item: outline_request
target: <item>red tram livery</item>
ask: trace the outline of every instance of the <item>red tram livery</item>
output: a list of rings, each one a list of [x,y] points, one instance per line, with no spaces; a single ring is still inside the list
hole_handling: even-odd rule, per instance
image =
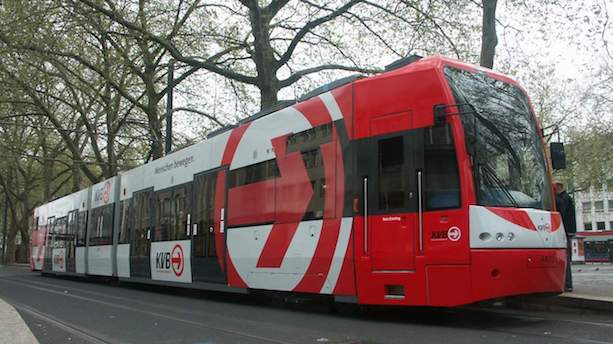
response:
[[[554,209],[549,164],[546,159],[541,132],[525,92],[512,79],[492,71],[441,57],[411,58],[378,75],[366,78],[349,77],[315,90],[294,103],[273,111],[263,112],[212,135],[204,141],[36,209],[34,227],[43,235],[33,235],[32,268],[50,273],[113,276],[120,280],[240,292],[263,290],[332,295],[337,301],[384,305],[453,306],[518,294],[559,292],[563,291],[566,239],[560,216]]]

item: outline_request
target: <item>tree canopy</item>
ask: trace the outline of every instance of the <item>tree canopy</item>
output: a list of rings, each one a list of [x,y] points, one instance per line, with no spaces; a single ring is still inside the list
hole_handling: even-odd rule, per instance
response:
[[[526,88],[547,135],[557,128],[568,145],[571,168],[559,175],[580,185],[594,185],[609,178],[611,151],[612,57],[608,43],[611,28],[606,0],[586,0],[574,2],[508,0],[504,1],[392,0],[63,0],[28,1],[19,0],[0,2],[0,196],[7,196],[10,226],[9,243],[19,234],[28,240],[28,216],[36,205],[96,182],[163,155],[166,97],[171,89],[167,82],[169,66],[173,66],[174,106],[171,110],[178,120],[174,138],[179,148],[204,138],[208,132],[232,123],[284,99],[294,99],[317,86],[352,73],[375,74],[396,59],[413,54],[441,54],[482,65],[514,76]]]

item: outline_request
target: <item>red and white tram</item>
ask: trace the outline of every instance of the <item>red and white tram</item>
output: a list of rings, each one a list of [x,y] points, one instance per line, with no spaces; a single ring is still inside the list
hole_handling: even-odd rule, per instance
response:
[[[40,207],[34,213],[40,235],[33,235],[32,267],[51,273],[113,276],[121,280],[230,291],[266,290],[333,295],[336,300],[361,304],[451,306],[518,294],[561,292],[564,284],[566,239],[559,214],[554,211],[549,164],[546,160],[541,132],[525,92],[510,77],[443,57],[428,57],[372,77],[344,79],[306,95],[303,99],[279,110],[258,114],[202,142]]]

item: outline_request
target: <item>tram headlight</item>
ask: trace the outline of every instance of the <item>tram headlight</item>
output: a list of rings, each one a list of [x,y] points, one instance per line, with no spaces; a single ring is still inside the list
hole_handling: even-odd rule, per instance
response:
[[[514,240],[515,236],[515,234],[511,232],[510,231],[507,235],[507,239],[510,241]]]
[[[483,241],[489,241],[491,238],[492,237],[490,233],[484,232],[479,235],[479,239]]]
[[[496,240],[499,241],[503,241],[504,239],[504,234],[502,233],[497,233],[496,236]]]

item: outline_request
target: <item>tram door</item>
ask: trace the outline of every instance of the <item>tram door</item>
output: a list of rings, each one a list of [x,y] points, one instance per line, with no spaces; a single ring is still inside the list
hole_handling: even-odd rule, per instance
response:
[[[420,150],[422,139],[422,130],[414,130],[407,132],[382,136],[367,140],[364,144],[364,154],[358,154],[358,159],[362,173],[362,192],[366,194],[367,223],[364,232],[366,236],[363,249],[370,258],[372,270],[383,271],[395,271],[414,270],[419,238],[419,233],[417,175],[421,168],[423,159]]]
[[[43,270],[48,271],[52,271],[52,253],[54,245],[55,239],[54,230],[55,217],[48,217],[46,229],[46,233],[42,247],[44,247],[44,253]]]
[[[152,228],[153,194],[150,190],[139,192],[134,194],[133,198],[134,222],[134,226],[130,234],[130,277],[151,279],[150,254]]]
[[[456,155],[455,145],[451,128],[447,123],[438,123],[432,127],[425,128],[423,132],[424,142],[423,147],[424,163],[422,183],[423,195],[422,215],[423,229],[423,253],[427,258],[427,262],[431,264],[468,264],[470,260],[468,225],[467,217],[461,206],[460,177]]]
[[[224,252],[221,248],[215,236],[215,206],[218,178],[221,170],[200,174],[194,178],[193,195],[192,230],[192,281],[220,283],[225,283],[225,275],[221,269],[220,265],[223,261],[218,252]]]

